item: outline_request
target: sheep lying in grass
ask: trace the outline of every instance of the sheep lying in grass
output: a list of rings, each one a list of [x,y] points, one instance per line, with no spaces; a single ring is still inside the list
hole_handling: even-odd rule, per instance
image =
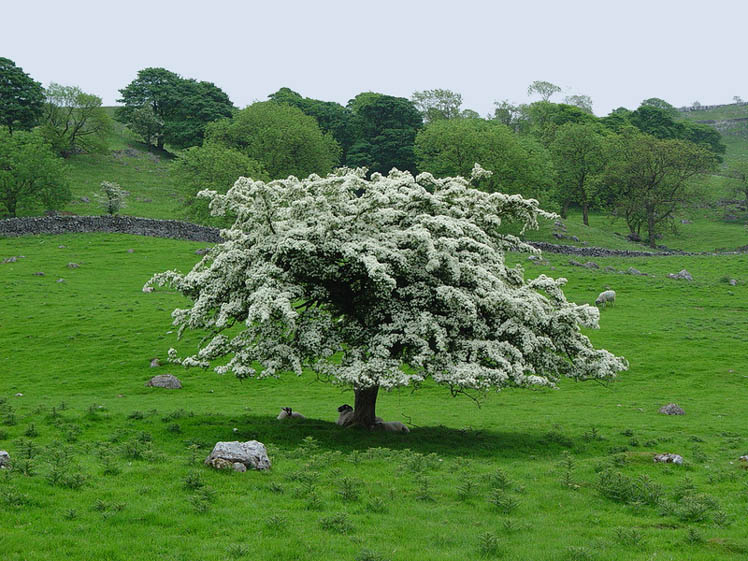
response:
[[[397,421],[390,422],[378,421],[373,425],[372,430],[383,430],[387,432],[397,432],[408,433],[410,432],[409,428],[402,423]]]
[[[335,424],[342,426],[346,426],[350,424],[353,418],[354,410],[349,404],[344,404],[337,408],[339,413],[339,417]],[[375,416],[374,422],[379,423],[383,422],[382,417]]]
[[[282,420],[290,418],[305,419],[305,416],[300,413],[293,411],[291,407],[282,407],[280,412],[278,416],[277,415],[277,420]]]
[[[607,308],[607,304],[614,304],[616,297],[616,292],[612,290],[607,290],[600,293],[596,300],[595,299],[595,304],[599,306],[604,304]]]

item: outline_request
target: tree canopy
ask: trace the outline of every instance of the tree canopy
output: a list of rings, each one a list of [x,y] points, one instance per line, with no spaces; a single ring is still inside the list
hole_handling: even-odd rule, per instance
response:
[[[416,137],[415,150],[419,170],[432,173],[438,177],[461,175],[469,176],[476,162],[493,173],[490,177],[483,179],[480,183],[480,188],[490,191],[513,193],[539,198],[546,194],[552,182],[552,169],[549,155],[543,147],[531,138],[516,135],[506,126],[498,122],[479,119],[436,120],[420,131]]]
[[[547,81],[533,81],[528,87],[527,91],[528,95],[538,94],[543,102],[548,102],[553,95],[562,91],[560,87]]]
[[[210,122],[231,116],[234,110],[233,104],[225,93],[212,83],[183,78],[177,74],[163,68],[147,68],[138,72],[136,79],[119,91],[122,97],[118,101],[124,105],[117,110],[117,119],[129,126],[148,142],[154,139],[158,148],[163,149],[165,143],[181,148],[202,144],[205,126]],[[143,109],[150,106],[152,118],[148,119],[148,126],[144,126],[144,116]]]
[[[437,120],[458,118],[462,116],[461,110],[462,100],[461,94],[445,89],[435,89],[431,90],[417,91],[412,94],[411,99],[414,105],[420,112],[425,123],[427,123]]]
[[[349,150],[347,164],[351,166],[363,166],[374,172],[386,173],[393,168],[415,172],[416,167],[413,146],[417,132],[423,124],[421,115],[414,105],[408,99],[369,92],[363,92],[348,102],[348,107],[353,111],[356,130],[356,140]]]
[[[16,131],[13,135],[5,127],[0,127],[0,209],[13,218],[20,209],[31,210],[41,207],[46,210],[59,209],[70,200],[71,196],[63,162],[53,151],[48,142],[37,132]]]
[[[355,424],[373,425],[378,388],[415,387],[429,377],[455,394],[480,392],[507,387],[555,386],[560,378],[608,380],[627,367],[624,359],[594,348],[579,326],[598,327],[599,312],[595,307],[567,302],[562,290],[565,280],[543,276],[527,281],[520,266],[507,267],[503,255],[510,250],[537,252],[516,237],[498,232],[502,220],[518,221],[526,227],[537,227],[537,216],[554,217],[538,208],[536,200],[478,191],[463,178],[437,178],[394,170],[386,177],[376,173],[367,181],[363,170],[341,170],[327,177],[289,178],[268,183],[241,177],[225,195],[207,191],[214,214],[230,212],[238,218],[230,229],[222,231],[225,241],[212,249],[188,274],[169,271],[155,275],[147,284],[171,285],[193,301],[190,307],[175,309],[172,315],[180,334],[187,328],[208,332],[196,354],[182,358],[171,348],[169,358],[186,366],[214,367],[220,373],[232,372],[240,378],[261,378],[310,368],[320,376],[352,387],[356,393]],[[473,178],[488,173],[476,166]]]
[[[35,126],[41,116],[44,99],[44,91],[40,83],[35,81],[11,60],[0,56],[0,125],[7,127],[11,134],[16,130],[29,130]]]
[[[52,82],[46,90],[46,102],[44,106],[42,125],[42,133],[56,151],[63,156],[68,156],[77,152],[101,152],[107,148],[107,136],[112,130],[112,123],[110,118],[101,106],[103,101],[96,95],[86,93],[76,86],[63,86]]]
[[[327,173],[338,165],[341,153],[339,146],[332,136],[321,131],[316,119],[305,114],[299,109],[290,105],[267,101],[255,103],[236,113],[232,118],[212,123],[208,128],[206,134],[207,140],[235,149],[261,165],[270,178],[275,179],[284,178],[290,175],[304,177],[312,173]]]

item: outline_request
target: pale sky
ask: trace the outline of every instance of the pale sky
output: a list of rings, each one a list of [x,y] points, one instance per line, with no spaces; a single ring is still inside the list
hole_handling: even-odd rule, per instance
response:
[[[304,96],[343,103],[365,90],[410,98],[414,91],[441,88],[462,93],[464,106],[485,115],[492,110],[494,101],[528,102],[527,87],[533,80],[547,80],[561,86],[565,93],[552,99],[561,102],[564,95],[583,94],[591,96],[595,113],[602,116],[618,106],[635,109],[644,98],[660,97],[675,105],[731,103],[736,94],[748,101],[748,73],[745,69],[748,5],[745,0],[647,0],[490,1],[390,0],[224,1],[162,0],[92,1],[0,0],[0,56],[9,58],[44,86],[52,82],[77,86],[102,98],[105,105],[114,105],[122,89],[145,67],[164,67],[187,78],[210,81],[224,90],[238,108],[245,106],[287,85]]]

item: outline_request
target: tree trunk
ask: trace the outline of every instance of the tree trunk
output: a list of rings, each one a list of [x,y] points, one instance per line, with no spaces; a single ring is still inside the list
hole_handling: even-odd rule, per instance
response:
[[[649,236],[648,245],[652,248],[656,248],[655,225],[655,214],[653,208],[647,208],[647,220],[648,238]]]
[[[560,216],[563,220],[567,218],[569,203],[568,201],[563,201],[561,209]]]
[[[583,216],[583,221],[584,225],[589,226],[589,215],[588,217],[589,211],[589,206],[586,202],[582,204]]]
[[[354,413],[350,425],[359,426],[369,428],[374,425],[376,401],[379,387],[376,386],[368,388],[355,388],[355,395]]]
[[[164,140],[163,136],[159,135],[158,137],[157,135],[157,147],[159,150],[163,150],[164,148]]]

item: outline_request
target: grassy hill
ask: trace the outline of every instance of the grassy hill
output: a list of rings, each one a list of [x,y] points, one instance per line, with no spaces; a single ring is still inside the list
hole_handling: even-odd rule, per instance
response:
[[[208,371],[148,367],[152,357],[164,357],[169,346],[192,349],[199,333],[177,342],[168,315],[185,300],[167,289],[145,294],[140,289],[152,273],[171,268],[187,271],[197,259],[198,243],[120,235],[68,235],[0,239],[0,257],[24,255],[13,263],[0,264],[0,296],[5,304],[0,319],[0,449],[10,451],[15,469],[0,471],[1,547],[5,558],[32,561],[70,559],[259,560],[386,560],[390,561],[490,559],[607,560],[741,560],[748,555],[744,521],[748,515],[748,471],[738,458],[748,452],[745,418],[748,366],[743,342],[748,328],[748,255],[711,257],[598,258],[598,271],[569,266],[566,256],[547,254],[548,265],[535,264],[518,255],[509,259],[523,263],[530,278],[543,273],[569,278],[566,295],[577,302],[591,302],[606,285],[618,290],[617,305],[602,310],[601,329],[587,333],[595,344],[627,357],[631,369],[610,385],[563,382],[559,391],[507,390],[489,397],[481,408],[430,384],[412,394],[408,389],[381,394],[377,413],[410,424],[411,434],[363,433],[336,427],[336,406],[352,400],[352,394],[307,376],[244,382]],[[201,464],[216,440],[257,439],[267,444],[274,466],[269,473],[214,472]],[[180,376],[185,389],[173,391],[144,387],[150,376],[167,371]],[[308,419],[283,425],[274,419],[280,407],[288,405],[305,414]],[[654,453],[681,453],[685,465],[653,463]],[[658,408],[670,401],[682,406],[686,416],[658,415]],[[694,275],[694,282],[674,281],[664,275],[685,268]],[[611,272],[631,266],[653,276],[632,276]],[[741,280],[734,288],[724,281],[728,276]]]

